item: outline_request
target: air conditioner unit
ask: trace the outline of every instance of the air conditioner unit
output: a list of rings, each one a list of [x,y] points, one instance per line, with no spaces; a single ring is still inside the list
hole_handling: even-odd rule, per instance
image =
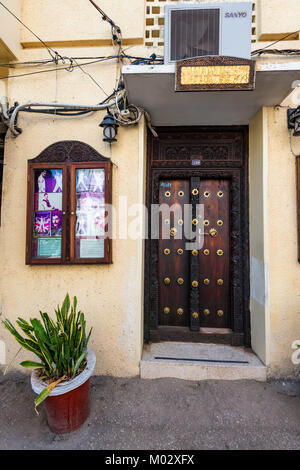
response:
[[[170,5],[165,5],[165,63],[169,63],[188,58],[211,55],[218,56],[229,56],[250,59],[251,55],[252,15],[252,2],[242,2],[228,3],[227,2],[211,4],[205,3],[192,5],[183,4],[174,6]]]

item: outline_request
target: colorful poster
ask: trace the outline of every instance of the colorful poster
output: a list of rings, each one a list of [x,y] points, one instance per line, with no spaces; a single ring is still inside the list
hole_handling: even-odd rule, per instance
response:
[[[62,170],[54,169],[45,169],[41,170],[35,170],[35,192],[42,193],[57,193],[62,192]]]
[[[94,233],[91,233],[91,237],[93,235],[98,237],[100,236],[101,237],[105,235],[105,209],[103,208],[94,214],[93,226],[92,224],[92,226]]]
[[[87,232],[87,220],[86,216],[83,212],[79,211],[78,211],[76,215],[77,215],[76,220],[76,237],[85,236],[86,236]]]
[[[81,239],[80,242],[80,258],[84,259],[87,258],[104,258],[104,249],[105,243],[104,239]]]
[[[105,232],[105,209],[103,208],[95,211],[83,212],[81,211],[77,212],[76,227],[76,236],[96,236],[94,237],[104,236]]]
[[[61,238],[39,238],[38,240],[37,255],[38,257],[47,258],[60,258],[61,256]]]
[[[76,192],[96,192],[103,193],[105,189],[105,169],[81,169],[76,171]]]
[[[51,235],[54,236],[61,236],[62,228],[62,212],[57,210],[55,210],[51,212]]]
[[[105,233],[105,169],[78,169],[76,172],[76,225],[75,229],[76,237],[76,257],[81,259],[88,258],[104,258],[104,251],[105,241],[99,237],[104,237]]]
[[[61,258],[61,252],[62,221],[62,201],[63,179],[63,173],[61,169],[43,169],[39,170],[35,170],[35,183],[34,206],[35,214],[33,232],[34,237],[33,242],[33,252],[35,257],[46,258]]]
[[[99,193],[95,193],[84,192],[77,194],[77,209],[84,212],[85,211],[89,211],[96,210],[99,208],[104,206],[105,202],[104,195]]]
[[[59,194],[53,193],[39,193],[38,196],[38,209],[39,211],[44,210],[62,210],[62,193],[57,193]]]
[[[45,236],[50,235],[51,227],[51,213],[49,212],[41,212],[37,211],[36,213],[35,211],[34,228],[34,235],[37,236]]]
[[[105,218],[104,195],[97,193],[80,193],[77,197],[77,209],[76,213],[77,217],[76,222],[76,236],[103,236],[105,232]]]

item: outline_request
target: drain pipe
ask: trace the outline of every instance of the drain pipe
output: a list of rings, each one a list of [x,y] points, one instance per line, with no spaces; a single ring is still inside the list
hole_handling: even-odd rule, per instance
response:
[[[97,111],[105,109],[116,104],[114,99],[106,103],[95,105],[75,105],[56,103],[41,103],[29,102],[16,106],[10,118],[9,123],[9,128],[12,134],[16,137],[21,134],[22,131],[18,128],[16,128],[16,123],[17,117],[19,112],[27,108],[34,107],[41,107],[64,108],[71,111]]]

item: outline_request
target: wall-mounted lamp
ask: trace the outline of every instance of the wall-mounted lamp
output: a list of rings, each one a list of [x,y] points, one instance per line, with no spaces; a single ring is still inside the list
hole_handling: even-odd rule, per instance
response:
[[[118,130],[119,125],[116,121],[113,115],[108,110],[107,114],[99,126],[104,128],[103,129],[103,137],[104,135],[103,141],[106,142],[110,143],[115,142],[117,141],[116,137]]]
[[[300,106],[299,106],[296,108],[288,109],[287,115],[288,121],[288,129],[294,130],[294,136],[300,136]]]

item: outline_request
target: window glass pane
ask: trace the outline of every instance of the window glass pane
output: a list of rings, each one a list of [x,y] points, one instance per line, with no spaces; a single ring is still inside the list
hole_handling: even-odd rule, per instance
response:
[[[35,171],[34,205],[33,228],[33,258],[37,259],[42,258],[61,258],[62,217],[62,183],[63,178],[61,169],[40,169]]]
[[[78,169],[76,172],[76,217],[75,240],[75,255],[77,259],[96,258],[105,258],[105,252],[105,169]]]

